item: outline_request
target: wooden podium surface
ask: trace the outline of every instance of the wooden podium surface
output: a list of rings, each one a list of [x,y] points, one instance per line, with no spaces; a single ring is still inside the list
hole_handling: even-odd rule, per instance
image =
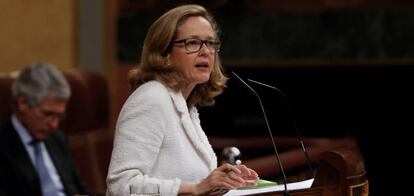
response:
[[[368,186],[368,182],[366,179],[366,172],[364,162],[359,150],[357,147],[345,147],[326,152],[322,154],[319,161],[319,165],[316,171],[315,180],[310,189],[288,191],[290,196],[365,196],[369,194]],[[279,192],[274,192],[258,194],[256,195],[284,195],[284,191],[277,191]]]

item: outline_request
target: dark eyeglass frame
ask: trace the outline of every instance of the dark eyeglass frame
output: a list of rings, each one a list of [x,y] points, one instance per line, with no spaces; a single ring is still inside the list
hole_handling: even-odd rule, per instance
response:
[[[39,107],[37,107],[39,110],[42,116],[49,120],[51,119],[55,119],[55,118],[59,120],[59,121],[63,121],[66,117],[66,114],[65,113],[61,113],[47,110]]]
[[[183,43],[186,50],[187,51],[192,53],[200,51],[203,45],[207,45],[205,46],[212,52],[218,52],[220,51],[221,43],[220,41],[214,40],[203,40],[195,38],[186,38],[188,39],[184,39],[172,41],[173,44],[179,44]],[[189,44],[190,46],[191,42],[195,42],[200,45],[199,46],[198,49],[194,50],[191,50]]]

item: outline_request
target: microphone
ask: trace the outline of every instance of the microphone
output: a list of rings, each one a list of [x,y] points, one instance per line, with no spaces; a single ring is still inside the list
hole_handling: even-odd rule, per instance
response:
[[[273,146],[274,149],[277,162],[278,162],[279,168],[282,174],[284,183],[284,195],[287,196],[289,195],[287,187],[287,180],[286,175],[284,171],[284,168],[280,159],[280,158],[273,136],[267,117],[262,101],[260,97],[256,91],[242,79],[233,71],[232,70],[232,74],[246,87],[256,96],[259,102],[265,121],[267,127]]]
[[[237,147],[231,146],[232,147],[227,147],[223,149],[222,154],[222,156],[223,162],[228,163],[234,165],[239,165],[241,164],[241,160],[240,159],[241,155],[240,151]]]
[[[296,132],[297,138],[300,143],[301,147],[305,157],[305,159],[313,177],[314,179],[315,177],[315,176],[313,168],[308,154],[306,146],[305,146],[300,132],[298,128],[294,117],[288,100],[287,97],[284,92],[277,88],[273,86],[256,81],[251,79],[246,79],[250,82],[275,90],[280,93],[285,101],[288,108],[289,114],[293,124],[294,128]]]

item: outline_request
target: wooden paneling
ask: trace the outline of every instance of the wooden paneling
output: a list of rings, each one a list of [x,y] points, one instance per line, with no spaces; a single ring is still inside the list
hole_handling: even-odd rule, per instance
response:
[[[66,70],[76,66],[77,59],[76,50],[76,34],[77,26],[75,23],[77,1],[59,1],[39,0],[35,1],[15,0],[1,0],[0,5],[1,9],[0,18],[1,29],[0,34],[0,72],[9,72],[23,67],[27,64],[38,61],[42,61],[54,64],[59,68]]]

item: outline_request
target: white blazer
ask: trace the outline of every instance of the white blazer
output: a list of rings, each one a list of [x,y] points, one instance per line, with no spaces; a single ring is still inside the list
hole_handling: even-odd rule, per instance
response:
[[[168,88],[158,81],[151,81],[142,85],[133,92],[124,104],[117,121],[113,150],[107,178],[107,195],[115,195],[130,196],[130,187],[144,187],[149,184],[156,184],[159,188],[161,195],[177,195],[181,182],[198,183],[217,167],[217,158],[200,124],[198,113],[195,107],[188,109],[186,101],[181,92],[175,92]]]

